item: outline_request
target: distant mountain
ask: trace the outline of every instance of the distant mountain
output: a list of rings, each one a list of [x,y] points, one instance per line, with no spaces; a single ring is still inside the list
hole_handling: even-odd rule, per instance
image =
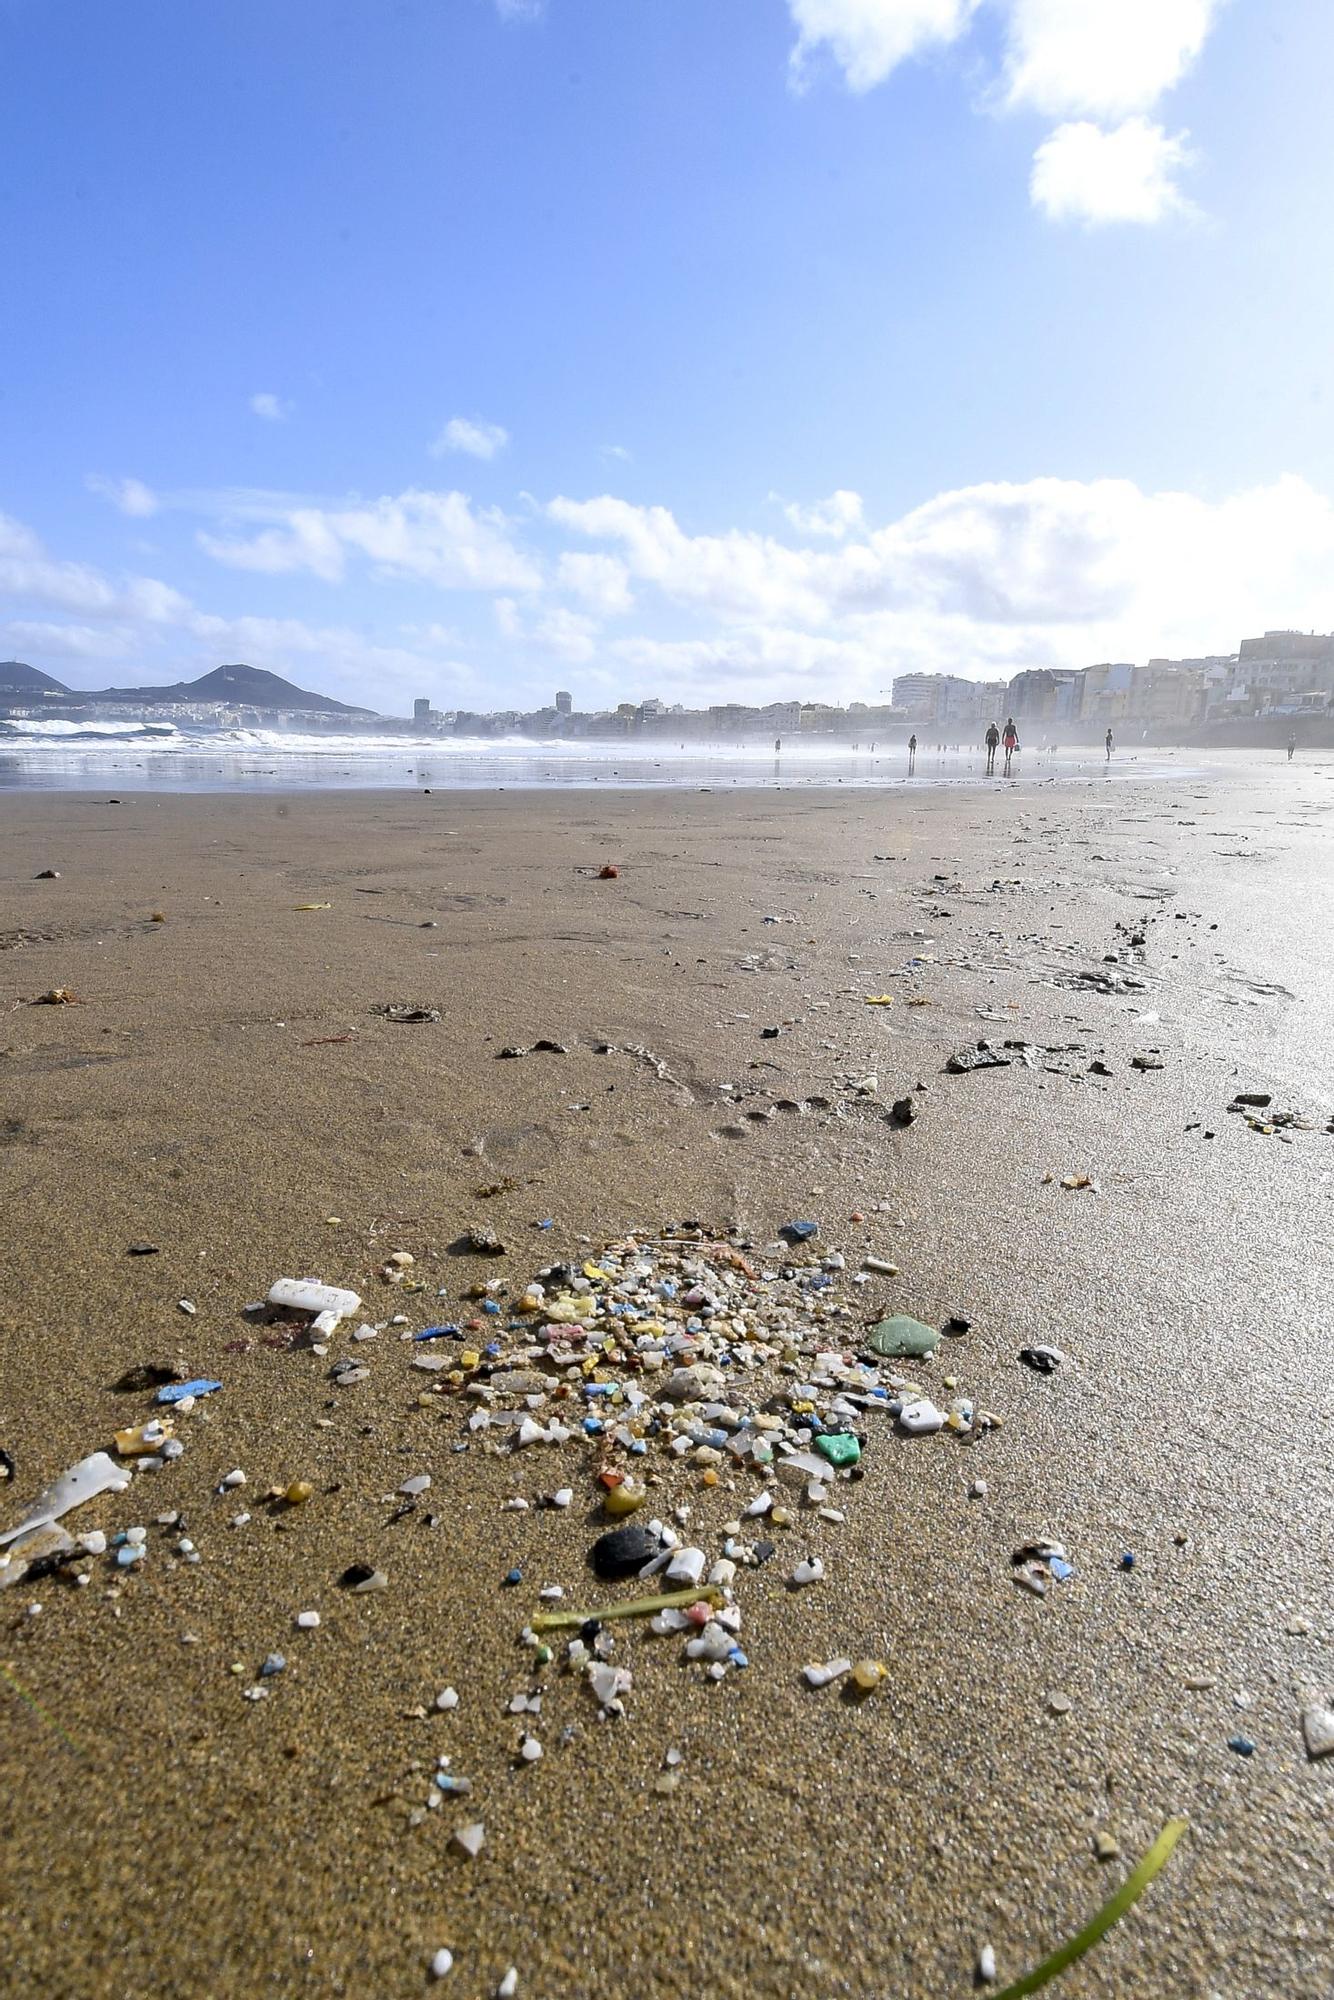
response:
[[[17,660],[0,662],[0,699],[21,699],[47,694],[64,696],[69,692],[63,685],[44,673]]]
[[[260,709],[309,711],[363,717],[375,711],[339,702],[331,697],[303,690],[269,671],[242,664],[223,665],[193,682],[179,682],[171,685],[108,689],[85,695],[81,699],[97,702],[165,705],[174,703],[215,702]]]

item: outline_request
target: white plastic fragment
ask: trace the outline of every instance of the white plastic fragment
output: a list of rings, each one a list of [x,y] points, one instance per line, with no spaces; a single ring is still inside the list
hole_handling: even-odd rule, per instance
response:
[[[241,1487],[246,1484],[246,1475],[243,1470],[237,1468],[225,1475],[219,1485],[219,1491],[223,1491]]]
[[[946,1421],[945,1413],[940,1411],[928,1398],[906,1403],[901,1411],[898,1420],[902,1429],[913,1435],[934,1433],[943,1428]]]
[[[770,1511],[773,1505],[773,1495],[766,1489],[754,1498],[743,1510],[743,1516],[757,1518],[763,1517]]]
[[[541,1759],[543,1752],[543,1745],[537,1738],[530,1736],[525,1736],[520,1747],[520,1755],[525,1762],[533,1763]]]
[[[803,1587],[823,1578],[825,1571],[823,1562],[818,1556],[800,1561],[791,1573],[789,1581],[794,1587]]]
[[[430,1969],[432,1977],[437,1980],[445,1978],[452,1969],[454,1962],[453,1953],[447,1948],[443,1947],[436,1951],[431,1960]]]
[[[809,1685],[814,1688],[823,1688],[850,1671],[853,1663],[849,1657],[841,1656],[835,1660],[825,1663],[813,1663],[803,1667],[803,1673]]]
[[[483,1822],[473,1822],[458,1828],[454,1831],[452,1838],[455,1845],[470,1858],[475,1858],[480,1852],[485,1840],[485,1826]]]
[[[459,1695],[453,1687],[449,1686],[440,1691],[436,1696],[435,1703],[436,1709],[445,1712],[451,1711],[457,1708],[459,1704]]]
[[[353,1291],[328,1286],[315,1281],[279,1279],[271,1286],[267,1296],[267,1304],[321,1316],[332,1315],[333,1325],[356,1310],[361,1304],[360,1297]],[[332,1326],[320,1330],[333,1331]]]
[[[666,1569],[666,1581],[691,1586],[699,1583],[703,1575],[707,1560],[704,1550],[692,1547],[682,1547],[675,1551]]]
[[[517,1970],[514,1966],[510,1966],[497,1986],[497,2000],[514,2000],[518,1985],[518,1975]]]
[[[14,1527],[0,1534],[0,1547],[7,1545],[31,1530],[56,1520],[105,1491],[124,1492],[130,1483],[131,1472],[105,1452],[97,1452],[78,1462],[64,1473],[34,1501],[21,1521]]]
[[[553,1507],[560,1509],[566,1509],[573,1503],[573,1489],[566,1487],[559,1490],[551,1496]]]
[[[306,1610],[297,1614],[295,1622],[298,1629],[307,1630],[318,1629],[321,1622],[320,1613],[315,1610]]]
[[[399,1494],[405,1497],[415,1498],[430,1488],[432,1482],[430,1473],[421,1473],[410,1477],[401,1484],[398,1490]]]
[[[979,1951],[977,1960],[976,1975],[979,1982],[989,1984],[995,1982],[997,1975],[996,1962],[994,1948],[989,1944],[985,1944]]]

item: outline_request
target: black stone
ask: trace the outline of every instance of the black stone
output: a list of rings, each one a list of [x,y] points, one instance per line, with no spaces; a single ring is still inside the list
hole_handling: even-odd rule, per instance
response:
[[[590,1550],[590,1561],[597,1575],[607,1580],[617,1579],[637,1572],[660,1552],[659,1538],[645,1528],[634,1523],[603,1534]]]

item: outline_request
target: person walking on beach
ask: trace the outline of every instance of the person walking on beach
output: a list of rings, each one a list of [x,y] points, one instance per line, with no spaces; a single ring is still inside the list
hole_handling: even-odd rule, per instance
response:
[[[1000,742],[1000,733],[994,721],[988,726],[985,736],[985,741],[987,753],[987,775],[994,775],[996,752]]]
[[[1109,726],[1106,733],[1105,740],[1105,754],[1106,760],[1109,764],[1113,753],[1114,744],[1112,728]]]
[[[1014,720],[1011,716],[1007,721],[1002,738],[1005,755],[1003,775],[1007,777],[1011,776],[1012,756],[1020,745]]]
[[[915,733],[910,735],[907,746],[908,752],[908,776],[913,775],[917,750],[917,741]]]
[[[1294,736],[1291,733],[1287,741],[1286,749],[1287,761],[1290,763],[1293,759],[1296,745]]]

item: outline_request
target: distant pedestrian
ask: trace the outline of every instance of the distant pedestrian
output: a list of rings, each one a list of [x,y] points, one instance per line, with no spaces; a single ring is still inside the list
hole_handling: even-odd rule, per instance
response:
[[[1019,739],[1014,721],[1011,716],[1007,721],[1002,738],[1005,756],[1003,774],[1007,777],[1011,776],[1012,757],[1019,747]]]
[[[985,741],[987,753],[987,775],[994,775],[994,768],[997,749],[1000,743],[1000,733],[994,721],[988,726],[985,736]]]
[[[1113,753],[1114,745],[1113,732],[1111,726],[1107,730],[1105,738],[1105,757],[1107,762],[1110,763]]]
[[[1290,735],[1287,741],[1286,750],[1287,760],[1290,763],[1293,759],[1296,746],[1294,735]]]
[[[910,735],[907,746],[908,752],[908,776],[913,775],[917,750],[917,741],[915,733]]]

